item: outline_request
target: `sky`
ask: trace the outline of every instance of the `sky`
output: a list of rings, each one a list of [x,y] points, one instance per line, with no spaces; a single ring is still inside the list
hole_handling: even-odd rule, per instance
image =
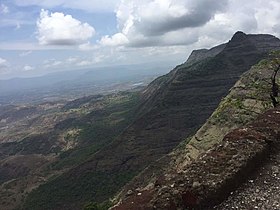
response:
[[[184,62],[192,50],[211,47],[228,41],[236,31],[242,31],[246,33],[268,33],[280,37],[280,0],[274,0],[151,0],[37,0],[0,0],[0,80],[15,77],[28,77],[46,74],[59,71],[63,71],[104,66],[113,66],[139,64],[143,63],[176,65]]]

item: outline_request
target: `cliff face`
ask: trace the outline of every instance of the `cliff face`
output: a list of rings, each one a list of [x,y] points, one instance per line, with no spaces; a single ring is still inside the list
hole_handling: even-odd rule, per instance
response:
[[[269,95],[271,87],[268,82],[270,79],[271,73],[266,64],[261,64],[264,62],[260,62],[252,67],[250,70],[241,75],[241,77],[230,90],[229,94],[224,98],[213,113],[204,124],[193,136],[185,138],[183,142],[169,154],[152,165],[145,170],[131,182],[126,186],[120,196],[123,197],[129,190],[137,188],[143,189],[155,182],[156,178],[155,174],[165,174],[184,171],[186,167],[202,153],[206,151],[217,143],[221,142],[225,135],[236,128],[243,126],[252,121],[260,114],[273,106]]]
[[[42,205],[46,202],[54,202],[51,200],[45,200],[43,195],[51,190],[55,195],[58,188],[58,182],[62,186],[73,186],[72,189],[77,185],[82,185],[80,181],[89,176],[91,180],[99,180],[106,189],[103,194],[96,194],[93,189],[92,198],[96,201],[102,201],[112,196],[121,187],[136,175],[144,168],[151,163],[172,151],[182,140],[191,135],[200,127],[215,109],[220,101],[243,73],[256,63],[266,56],[269,50],[279,49],[280,40],[270,35],[264,35],[275,41],[270,47],[267,43],[267,39],[260,38],[242,33],[238,31],[229,42],[211,50],[194,55],[185,63],[177,67],[168,74],[152,82],[142,94],[142,102],[136,113],[138,119],[133,123],[113,142],[84,163],[74,168],[60,177],[47,183],[47,189],[44,185],[34,192],[36,199],[31,201]],[[57,209],[74,209],[81,205],[79,198],[69,189],[67,200],[60,200],[60,203],[54,203],[53,206],[57,206]],[[117,188],[112,189],[112,183],[116,184]],[[94,189],[94,184],[89,181],[88,185],[92,185]],[[36,207],[33,209],[40,209],[40,206]],[[71,181],[75,178],[75,182]]]
[[[279,186],[279,156],[280,138],[279,133],[280,113],[279,108],[273,109],[271,103],[269,95],[271,86],[270,82],[271,70],[267,67],[271,64],[265,62],[261,62],[242,75],[240,80],[234,85],[227,97],[223,99],[219,106],[207,121],[198,131],[195,135],[163,159],[159,160],[156,167],[149,167],[125,187],[124,191],[119,195],[121,199],[120,203],[112,209],[119,210],[132,209],[213,209],[216,204],[222,203],[214,208],[221,209],[235,208],[248,209],[255,208],[272,209],[280,205],[278,192]],[[245,184],[234,193],[235,189],[248,179],[250,184]],[[229,194],[233,194],[226,201],[222,202]]]

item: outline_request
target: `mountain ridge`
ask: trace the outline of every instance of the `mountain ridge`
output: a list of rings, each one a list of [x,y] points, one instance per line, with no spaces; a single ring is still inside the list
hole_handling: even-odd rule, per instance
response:
[[[274,146],[279,147],[277,126],[278,120],[278,109],[270,110],[273,106],[269,94],[271,90],[271,86],[269,82],[272,73],[269,62],[261,61],[246,72],[241,77],[231,89],[229,94],[223,99],[217,108],[206,122],[197,132],[193,137],[186,138],[184,142],[172,152],[147,168],[124,188],[116,198],[119,203],[113,209],[119,210],[128,209],[179,209],[183,208],[206,209],[211,209],[228,195],[258,167],[256,166],[262,165],[262,159],[267,159]],[[263,192],[263,196],[270,200],[268,206],[272,206],[274,202],[266,196],[267,193]],[[238,204],[245,209],[250,208],[240,203]],[[278,197],[273,190],[274,194],[270,193],[272,197]],[[247,203],[252,203],[248,199],[242,198]],[[229,200],[230,205],[235,205]],[[266,114],[260,115],[267,110]],[[246,125],[249,121],[252,124]],[[254,143],[250,142],[251,139]]]

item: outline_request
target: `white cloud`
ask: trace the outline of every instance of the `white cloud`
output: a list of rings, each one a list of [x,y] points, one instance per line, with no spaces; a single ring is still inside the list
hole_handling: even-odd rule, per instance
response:
[[[116,15],[120,32],[110,36],[103,36],[100,41],[101,45],[112,46],[125,45],[135,47],[140,47],[170,45],[192,44],[198,40],[197,36],[197,28],[206,24],[214,17],[216,13],[219,13],[225,10],[228,2],[228,0],[222,0],[218,1],[212,0],[203,0],[199,1],[195,0],[136,0],[134,1],[122,0],[116,11]]]
[[[118,23],[119,32],[111,36],[107,35],[102,37],[98,43],[104,46],[149,47],[154,46],[167,46],[184,45],[190,48],[210,47],[227,41],[236,31],[240,30],[246,33],[269,33],[278,36],[280,35],[280,25],[279,21],[280,17],[280,4],[279,0],[266,0],[268,1],[255,0],[253,5],[251,1],[235,0],[223,0],[219,1],[209,0],[138,0],[132,1],[126,0],[122,0],[116,11],[116,15]]]
[[[8,14],[9,13],[9,9],[5,4],[1,4],[0,7],[0,14]]]
[[[134,21],[134,26],[137,31],[144,35],[149,36],[153,36],[162,35],[168,32],[174,31],[185,28],[192,28],[201,26],[208,22],[216,13],[224,9],[227,5],[228,0],[222,0],[218,1],[214,0],[199,0],[201,1],[193,0],[155,0],[146,2],[143,6],[143,1],[136,7],[137,9],[133,11]]]
[[[208,47],[208,48],[220,43],[226,42],[237,31],[242,31],[246,33],[265,33],[272,34],[279,37],[280,33],[280,29],[276,26],[279,24],[280,13],[278,12],[280,9],[280,2],[277,0],[268,0],[266,1],[256,0],[253,6],[251,1],[235,0],[230,0],[229,2],[228,9],[224,12],[216,14],[207,24],[202,27],[198,28],[199,40],[192,46],[194,49],[204,47],[202,48]]]
[[[77,68],[94,65],[103,65],[130,64],[142,62],[173,62],[174,65],[187,59],[187,54],[194,49],[211,47],[229,40],[236,31],[241,30],[247,33],[268,33],[280,36],[280,0],[255,0],[251,1],[237,0],[132,0],[106,0],[102,1],[92,0],[58,0],[54,1],[36,0],[15,0],[18,6],[25,6],[36,5],[46,9],[53,8],[58,9],[64,13],[54,13],[42,12],[38,24],[37,34],[41,45],[37,42],[32,44],[32,38],[22,37],[26,33],[22,33],[20,38],[11,42],[5,40],[0,43],[0,50],[10,50],[33,51],[35,56],[40,50],[53,50],[54,54],[48,55],[58,59],[43,64],[43,71]],[[117,22],[117,32],[113,33],[101,34],[105,31],[114,31],[114,29],[108,29],[106,25],[98,26],[101,30],[96,33],[102,37],[96,44],[91,38],[94,33],[80,33],[86,29],[83,22],[69,15],[65,11],[72,11],[64,8],[72,8],[90,11],[100,11],[102,8],[107,11],[115,11]],[[10,14],[0,20],[0,27],[16,27],[18,22],[24,30],[27,23],[29,28],[34,23],[34,18],[22,18],[20,13],[15,17]],[[20,72],[25,63],[19,59],[19,61],[13,61],[13,65],[9,66],[9,69],[14,68],[14,62],[18,62]],[[31,7],[21,7],[25,16]],[[73,14],[85,15],[90,14],[75,10]],[[99,13],[101,18],[105,16],[107,21],[112,17]],[[45,55],[50,52],[44,52],[44,59],[46,59]],[[73,44],[71,45],[58,45],[56,44]],[[37,66],[37,64],[30,63],[30,65]],[[115,2],[119,2],[117,8]],[[29,40],[29,42],[19,40]]]
[[[34,67],[29,65],[25,65],[23,68],[23,71],[31,71],[35,69]]]
[[[37,22],[38,38],[40,45],[77,45],[85,42],[93,36],[95,32],[95,29],[87,23],[81,23],[79,20],[75,19],[70,15],[65,15],[62,13],[57,13],[59,12],[49,14],[49,12],[45,10],[41,10],[40,17]]]
[[[280,34],[280,22],[279,24],[280,15],[279,10],[280,12],[280,2],[277,0],[270,0],[262,3],[263,5],[263,7],[257,7],[255,10],[255,18],[256,18],[259,30],[259,33],[271,33],[279,36]]]
[[[87,42],[79,45],[79,49],[83,51],[91,50],[92,48],[91,44],[89,43],[91,42]]]
[[[122,33],[118,33],[116,34],[115,34],[111,37],[110,37],[107,35],[102,37],[100,41],[98,42],[102,45],[107,46],[120,46],[128,44],[129,42],[126,36]]]

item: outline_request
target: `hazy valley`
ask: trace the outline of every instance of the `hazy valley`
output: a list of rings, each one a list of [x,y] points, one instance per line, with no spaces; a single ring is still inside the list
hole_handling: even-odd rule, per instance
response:
[[[72,167],[82,162],[106,145],[126,127],[134,119],[133,112],[139,100],[139,91],[158,75],[165,71],[152,71],[148,69],[144,70],[138,67],[131,71],[125,67],[118,67],[92,71],[88,70],[67,73],[66,77],[61,77],[64,73],[51,75],[35,78],[0,81],[1,88],[0,125],[0,155],[1,159],[0,163],[1,169],[0,175],[1,189],[0,204],[3,209],[12,209],[22,203],[27,194],[35,187],[43,183],[49,178],[60,174]],[[115,74],[116,68],[124,68]]]

